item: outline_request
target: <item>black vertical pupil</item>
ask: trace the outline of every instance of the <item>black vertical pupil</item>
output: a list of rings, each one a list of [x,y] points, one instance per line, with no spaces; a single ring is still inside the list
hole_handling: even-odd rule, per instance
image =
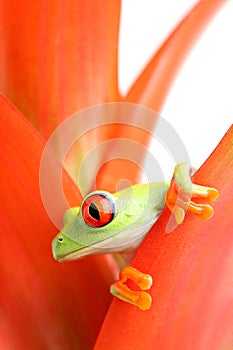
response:
[[[89,207],[89,213],[91,216],[92,217],[97,220],[100,220],[100,214],[98,209],[94,203],[91,203]]]

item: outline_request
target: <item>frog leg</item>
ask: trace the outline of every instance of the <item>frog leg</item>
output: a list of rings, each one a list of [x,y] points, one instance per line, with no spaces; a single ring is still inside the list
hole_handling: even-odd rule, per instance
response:
[[[166,203],[168,207],[172,213],[175,219],[177,225],[181,224],[184,220],[185,215],[188,210],[196,214],[200,219],[206,220],[210,218],[213,214],[213,209],[211,205],[207,203],[213,202],[218,196],[218,191],[214,188],[193,184],[191,179],[189,167],[187,163],[181,163],[176,166],[174,172],[170,185],[166,195]],[[192,200],[195,199],[204,200],[205,203],[198,203]]]
[[[151,307],[152,299],[149,293],[144,291],[147,290],[151,287],[152,283],[152,277],[139,271],[131,266],[126,266],[120,273],[119,277],[120,277],[118,281],[111,285],[110,292],[115,296],[122,300],[132,304],[138,307],[142,310],[147,310]],[[126,284],[127,280],[131,280],[138,286],[140,290],[138,291],[131,290]]]

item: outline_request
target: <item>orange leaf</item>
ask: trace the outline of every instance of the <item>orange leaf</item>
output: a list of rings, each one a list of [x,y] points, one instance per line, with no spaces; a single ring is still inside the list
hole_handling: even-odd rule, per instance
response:
[[[198,2],[194,8],[187,14],[181,23],[179,23],[175,29],[155,54],[149,63],[135,82],[125,98],[125,101],[142,105],[154,110],[160,112],[171,87],[185,59],[200,36],[209,23],[226,2],[226,0],[204,0]],[[119,162],[109,162],[105,166],[98,179],[99,187],[104,187],[111,191],[114,190],[119,179],[126,179],[131,183],[138,181],[139,172],[133,164],[122,162],[119,167]],[[115,135],[119,138],[129,138],[142,144],[148,146],[151,139],[150,134],[145,135],[145,131],[139,129],[125,126],[124,128],[116,129]],[[147,128],[151,130],[155,128],[156,118],[152,122],[146,121]],[[129,116],[128,122],[131,124],[138,118],[138,114]],[[138,158],[139,163],[143,160],[139,153]]]
[[[33,123],[40,132],[47,138],[59,123],[80,109],[96,104],[111,101],[118,99],[118,31],[121,1],[89,0],[54,1],[36,0],[31,2],[24,0],[18,2],[3,0],[0,5],[1,30],[0,35],[0,66],[2,74],[0,76],[0,89]]]
[[[39,181],[39,170],[40,160],[44,146],[44,142],[30,123],[0,94],[0,136],[2,141],[0,152],[0,188],[1,208],[0,212],[1,222],[0,249],[1,263],[0,268],[1,290],[0,294],[1,316],[0,349],[84,349],[91,348],[96,337],[110,300],[108,290],[113,278],[107,257],[97,257],[84,260],[77,263],[59,264],[53,260],[51,252],[51,240],[58,231],[50,221],[40,198]],[[64,171],[63,176],[65,190],[69,192],[69,201],[78,204],[80,200],[80,193]],[[64,209],[59,206],[59,199],[55,198],[58,213]],[[51,158],[54,168],[59,164]]]
[[[166,208],[160,218],[146,237],[135,258],[132,265],[143,272],[152,275],[154,283],[150,291],[153,301],[151,310],[143,312],[131,305],[115,299],[110,308],[97,341],[95,349],[117,349],[124,348],[125,344],[129,344],[130,348],[157,349],[190,349],[194,350],[205,349],[231,349],[233,328],[232,315],[233,304],[232,289],[232,280],[233,270],[232,265],[233,247],[232,242],[233,212],[233,184],[232,180],[233,166],[233,126],[228,132],[210,157],[195,175],[195,182],[216,187],[219,191],[220,196],[214,205],[215,215],[208,221],[204,222],[192,214],[188,214],[185,222],[169,236],[165,231],[170,214]]]

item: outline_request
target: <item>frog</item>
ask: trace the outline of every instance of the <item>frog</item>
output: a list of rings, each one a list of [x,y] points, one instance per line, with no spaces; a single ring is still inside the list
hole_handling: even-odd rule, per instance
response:
[[[209,204],[218,198],[218,190],[212,187],[203,186],[192,183],[192,168],[184,162],[176,165],[171,181],[166,181],[135,184],[113,193],[103,190],[92,191],[84,198],[80,206],[69,208],[64,215],[64,227],[52,241],[52,251],[54,259],[60,262],[79,259],[98,254],[120,254],[127,260],[129,256],[133,256],[143,240],[162,213],[163,209],[167,206],[171,213],[171,219],[167,229],[168,234],[173,232],[177,226],[181,225],[185,219],[186,212],[190,211],[195,214],[201,219],[208,220],[213,214],[213,207]],[[110,288],[111,295],[137,306],[142,310],[146,310],[150,308],[152,300],[148,292],[153,282],[151,276],[130,266],[124,266],[120,273],[120,278]],[[141,291],[133,291],[125,284],[128,279],[133,280],[139,287]],[[200,199],[204,199],[206,203],[200,203]],[[194,201],[195,197],[199,199],[198,203]]]

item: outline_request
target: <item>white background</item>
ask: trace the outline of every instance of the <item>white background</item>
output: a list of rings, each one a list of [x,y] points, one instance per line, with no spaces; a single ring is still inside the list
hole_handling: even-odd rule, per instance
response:
[[[215,17],[207,28],[187,59],[174,84],[161,114],[177,131],[185,144],[189,154],[192,164],[197,168],[202,164],[216,146],[232,123],[233,117],[233,1],[228,0],[225,5]],[[120,32],[119,81],[121,92],[126,93],[134,80],[170,32],[183,16],[196,2],[192,0],[165,0],[161,1],[149,0],[123,0]]]

